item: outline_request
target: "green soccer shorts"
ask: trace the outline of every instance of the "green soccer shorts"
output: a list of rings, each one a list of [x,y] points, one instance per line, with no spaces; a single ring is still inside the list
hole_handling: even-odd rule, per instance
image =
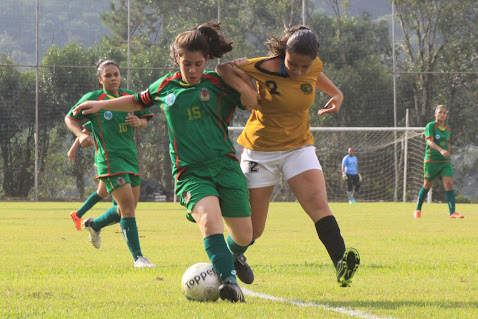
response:
[[[106,186],[108,194],[109,193],[110,193],[115,189],[120,186],[127,184],[131,184],[131,187],[141,186],[141,177],[138,175],[130,174],[126,173],[122,173],[117,175],[104,177],[100,177],[100,180],[102,180]]]
[[[424,165],[424,178],[428,181],[433,181],[436,177],[440,176],[445,177],[454,177],[453,167],[451,162],[441,162],[437,163],[431,162],[425,162]]]
[[[179,177],[176,188],[176,193],[180,198],[181,205],[185,206],[190,213],[194,206],[202,199],[208,196],[214,196],[218,197],[221,210],[223,217],[250,217],[251,213],[248,190],[245,177],[238,162],[232,158],[227,158],[223,161],[203,168],[187,168]],[[188,220],[193,221],[192,217],[187,215]]]

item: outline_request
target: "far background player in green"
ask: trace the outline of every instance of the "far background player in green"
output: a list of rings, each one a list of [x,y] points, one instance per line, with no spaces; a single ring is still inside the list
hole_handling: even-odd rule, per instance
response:
[[[447,107],[443,105],[438,105],[435,109],[435,121],[428,123],[425,130],[426,148],[424,162],[424,186],[419,190],[417,205],[414,214],[414,218],[421,218],[421,213],[422,205],[426,198],[428,193],[432,186],[435,178],[441,176],[444,188],[446,192],[446,201],[448,204],[450,218],[463,218],[465,217],[455,212],[455,196],[453,188],[453,179],[454,175],[453,168],[451,161],[451,144],[450,142],[451,130],[445,123],[448,113]]]
[[[100,233],[102,228],[110,225],[119,223],[125,240],[133,258],[135,268],[149,268],[155,266],[144,257],[141,250],[135,215],[135,211],[139,196],[141,182],[139,165],[134,137],[134,130],[127,124],[126,118],[131,115],[127,112],[100,111],[93,114],[73,114],[74,107],[86,101],[117,100],[122,96],[131,96],[132,91],[120,88],[121,80],[121,74],[118,64],[111,60],[100,60],[97,65],[97,80],[102,85],[103,89],[85,94],[65,117],[65,122],[70,130],[78,137],[80,145],[87,147],[95,143],[95,163],[97,167],[97,177],[105,184],[107,191],[111,194],[118,205],[113,205],[103,214],[95,219],[89,218],[84,221],[84,226],[89,232],[89,240],[95,248],[101,248],[101,240]],[[81,130],[79,123],[83,121],[90,121],[94,139],[88,134]],[[152,113],[148,110],[134,112],[139,117],[152,118]]]

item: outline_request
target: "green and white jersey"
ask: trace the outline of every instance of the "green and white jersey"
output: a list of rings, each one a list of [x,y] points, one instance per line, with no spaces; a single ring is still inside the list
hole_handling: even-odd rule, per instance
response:
[[[129,112],[125,112],[101,110],[97,113],[84,115],[81,113],[73,116],[73,109],[78,105],[89,100],[106,100],[113,99],[117,97],[103,90],[86,93],[71,109],[66,116],[71,119],[82,122],[89,121],[91,125],[85,125],[93,134],[95,145],[95,161],[98,177],[112,176],[123,173],[140,175],[139,165],[134,137],[134,128],[126,124],[126,118]],[[149,121],[153,115],[148,109],[144,111],[137,111],[133,113],[140,118],[147,118]],[[133,95],[132,91],[123,89],[119,89],[120,96],[129,95]]]
[[[244,109],[240,102],[240,95],[224,83],[220,77],[213,71],[208,71],[203,74],[200,84],[190,85],[182,81],[180,72],[167,74],[154,83],[145,91],[135,94],[134,99],[141,107],[148,107],[155,104],[164,112],[168,124],[170,145],[169,144],[170,155],[173,165],[173,174],[176,178],[185,168],[202,167],[223,161],[225,156],[235,157],[235,150],[228,134],[228,127],[237,106]]]
[[[430,139],[443,149],[447,151],[450,141],[451,130],[448,126],[440,127],[436,121],[434,121],[427,124],[425,132],[425,138]],[[448,162],[452,161],[448,158],[445,158],[441,153],[433,149],[426,143],[425,162]]]

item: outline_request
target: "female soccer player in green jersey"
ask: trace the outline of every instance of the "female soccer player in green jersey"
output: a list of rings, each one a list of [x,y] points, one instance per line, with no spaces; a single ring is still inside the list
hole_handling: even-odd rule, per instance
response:
[[[455,211],[455,197],[453,187],[453,178],[454,174],[451,159],[451,147],[450,140],[451,130],[445,123],[448,113],[448,109],[443,105],[438,105],[435,109],[435,121],[428,123],[425,130],[426,148],[424,162],[424,182],[423,186],[420,190],[418,196],[417,205],[414,214],[414,218],[420,218],[422,205],[436,177],[441,176],[446,193],[446,200],[448,204],[450,218],[465,218]]]
[[[156,105],[164,112],[169,128],[170,154],[173,165],[173,175],[176,179],[177,185],[176,194],[180,197],[180,201],[200,228],[208,257],[222,281],[219,291],[220,298],[234,302],[244,301],[244,296],[236,280],[235,267],[239,278],[244,281],[253,281],[252,269],[240,258],[252,241],[252,225],[250,215],[249,197],[245,180],[236,157],[234,147],[228,135],[228,125],[231,120],[236,107],[242,107],[239,94],[226,85],[215,72],[204,71],[208,59],[221,57],[232,49],[231,42],[227,42],[221,34],[219,24],[210,22],[178,35],[171,47],[171,55],[180,68],[179,72],[167,74],[152,84],[145,91],[135,94],[133,98],[127,97],[107,101],[87,102],[76,107],[75,114],[91,114],[105,109],[126,111],[137,110]],[[224,227],[223,218],[229,234],[226,245],[223,233]]]
[[[126,119],[130,116],[128,112],[101,111],[86,115],[73,113],[74,107],[85,101],[115,100],[122,96],[130,96],[133,92],[120,88],[121,76],[118,64],[112,60],[100,61],[97,66],[97,72],[98,80],[103,89],[85,94],[75,106],[74,105],[65,118],[65,122],[69,128],[78,138],[80,145],[87,147],[94,142],[95,148],[95,163],[97,167],[98,177],[105,185],[107,190],[113,197],[118,205],[114,205],[102,215],[95,219],[89,218],[84,221],[84,226],[89,232],[90,241],[95,248],[100,248],[101,244],[100,232],[102,228],[119,222],[126,242],[134,260],[134,268],[156,267],[143,256],[141,250],[135,216],[135,210],[139,197],[141,181],[136,146],[134,138],[134,130],[129,127]],[[81,130],[79,123],[84,120],[89,121],[91,124],[94,141],[89,134]],[[153,116],[150,110],[134,112],[137,117],[149,119]]]
[[[319,238],[327,250],[336,270],[337,280],[342,287],[348,287],[360,263],[359,252],[354,248],[346,248],[337,222],[328,205],[324,175],[315,150],[313,137],[310,132],[309,111],[314,102],[316,87],[331,96],[325,108],[318,111],[318,115],[338,112],[343,102],[343,94],[322,72],[322,61],[317,57],[319,44],[313,31],[304,25],[287,30],[282,38],[272,38],[266,43],[269,47],[270,56],[224,63],[217,66],[217,71],[224,81],[240,93],[245,106],[258,105],[253,111],[243,131],[238,139],[238,143],[244,147],[241,158],[241,168],[247,179],[250,194],[254,239],[259,238],[264,231],[271,197],[278,181],[284,176],[299,202],[314,224]],[[253,85],[251,78],[255,79],[257,88]]]
[[[70,216],[72,219],[77,230],[81,230],[81,226],[83,221],[82,217],[97,203],[107,197],[108,194],[105,183],[100,179],[99,181],[97,190],[91,194],[79,209],[74,211],[70,212]],[[140,118],[133,114],[134,113],[129,113],[126,118],[126,122],[129,126],[134,127],[143,128],[147,126],[148,119],[146,117]],[[68,157],[71,162],[74,162],[76,157],[76,150],[80,145],[79,138],[76,138],[74,142],[70,148],[67,154]],[[84,125],[85,133],[90,133],[91,127],[91,123],[89,122]],[[113,198],[113,205],[117,205],[116,203]]]

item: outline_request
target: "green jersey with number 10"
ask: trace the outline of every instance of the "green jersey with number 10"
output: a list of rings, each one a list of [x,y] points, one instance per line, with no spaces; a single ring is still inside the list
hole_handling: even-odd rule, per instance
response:
[[[425,131],[425,138],[430,139],[440,147],[443,149],[448,151],[448,148],[450,139],[451,131],[448,126],[440,127],[436,121],[434,121],[427,124]],[[450,162],[450,158],[445,158],[439,151],[432,149],[426,142],[425,162]]]

